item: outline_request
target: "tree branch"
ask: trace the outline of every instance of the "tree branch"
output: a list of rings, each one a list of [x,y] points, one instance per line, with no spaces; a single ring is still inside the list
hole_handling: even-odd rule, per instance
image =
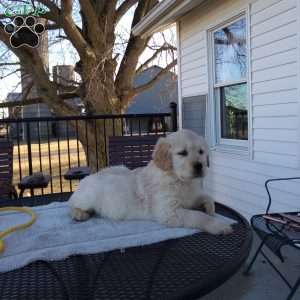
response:
[[[123,91],[130,90],[134,79],[137,64],[140,56],[143,52],[150,38],[144,39],[138,36],[135,36],[131,33],[124,55],[122,59],[118,73],[116,77],[115,84],[117,94],[121,100],[124,95]],[[140,21],[147,13],[157,2],[157,0],[140,0],[136,9],[134,15],[132,23],[132,27]]]
[[[17,69],[15,70],[14,70],[10,72],[9,73],[2,76],[0,76],[0,78],[1,80],[6,78],[20,71],[22,69]]]
[[[11,108],[20,106],[24,106],[29,105],[43,103],[42,98],[34,98],[30,99],[17,101],[7,102],[0,102],[0,108]]]
[[[147,83],[140,86],[134,88],[133,91],[134,94],[138,94],[150,88],[162,77],[169,71],[177,64],[177,59],[175,59],[175,60],[163,69],[155,76],[148,82]]]
[[[40,0],[38,1],[49,8],[49,11],[45,13],[42,17],[48,20],[55,22],[55,23],[58,28],[62,27],[61,12],[61,11],[57,5],[56,6],[54,2],[47,0]]]
[[[12,19],[12,17],[8,17],[4,14],[0,14],[0,20],[5,19]]]
[[[116,23],[118,23],[121,19],[131,7],[135,5],[140,0],[125,0],[118,8],[116,12]]]
[[[0,67],[7,66],[13,66],[20,65],[20,63],[18,62],[12,63],[14,62],[8,63],[9,62],[5,63],[0,63]]]
[[[47,23],[45,26],[45,30],[55,30],[60,29],[62,28],[62,24],[55,23],[51,24]]]
[[[140,73],[142,71],[146,68],[147,68],[150,63],[155,59],[156,59],[158,55],[164,51],[171,50],[176,50],[176,48],[171,45],[167,44],[164,44],[164,45],[157,49],[152,56],[148,59],[142,64],[139,67],[136,71],[136,74]]]
[[[76,25],[72,17],[72,7],[73,1],[71,0],[62,0],[62,5],[63,23],[63,27],[67,35],[74,46],[77,50],[79,54],[79,55],[82,59],[86,59],[91,58],[95,59],[95,55],[92,49],[85,39],[83,37],[81,32]]]
[[[23,47],[21,48],[12,48],[10,44],[9,37],[5,32],[2,24],[0,21],[0,40],[16,55],[17,55],[21,62],[21,65],[25,68],[26,72],[31,74],[34,81],[39,92],[43,95],[44,103],[48,104],[51,107],[56,109],[57,114],[62,115],[70,115],[75,113],[74,109],[67,104],[62,102],[60,97],[57,93],[57,87],[56,83],[50,81],[49,76],[45,69],[44,63],[36,48]]]
[[[37,1],[48,7],[50,10],[58,15],[60,14],[60,10],[58,6],[52,1],[48,0],[39,0]]]
[[[98,19],[95,8],[90,1],[91,0],[79,0],[81,8],[81,13],[83,14],[84,18],[83,18],[87,26],[87,31],[89,36],[94,38],[90,38],[90,40],[94,48],[101,47],[102,49],[104,40],[100,37],[103,37],[103,30],[99,25]]]
[[[32,104],[45,103],[43,97],[35,97],[37,98],[24,99],[17,101],[8,102],[5,100],[0,100],[0,108],[7,108],[19,106],[31,105]],[[60,98],[63,100],[71,99],[79,96],[75,93],[63,93],[65,94],[60,94],[59,97]]]

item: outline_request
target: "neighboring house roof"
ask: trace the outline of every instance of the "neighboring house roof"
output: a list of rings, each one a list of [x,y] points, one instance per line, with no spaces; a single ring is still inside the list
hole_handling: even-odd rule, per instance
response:
[[[195,7],[200,6],[198,5],[202,3],[206,0],[163,0],[157,4],[154,8],[150,10],[148,14],[131,30],[134,35],[148,36],[155,32],[160,31],[173,23],[179,18],[191,10]]]
[[[170,112],[170,102],[177,102],[177,75],[171,71],[167,73],[149,89],[141,93],[134,98],[127,108],[126,113],[134,114],[147,113],[163,113]],[[162,68],[158,66],[154,66],[145,70],[135,77],[134,85],[137,86],[144,84],[153,78]]]

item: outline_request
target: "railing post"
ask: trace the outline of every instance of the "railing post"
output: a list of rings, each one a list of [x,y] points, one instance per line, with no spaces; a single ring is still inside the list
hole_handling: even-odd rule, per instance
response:
[[[29,171],[29,175],[32,175],[33,172],[32,167],[32,159],[31,142],[31,138],[30,127],[30,123],[28,122],[26,123],[27,139],[27,145],[28,157]]]
[[[26,123],[27,139],[27,144],[28,158],[29,174],[30,175],[34,174],[33,173],[32,164],[32,157],[31,144],[31,140],[30,123],[28,122]],[[35,195],[34,194],[34,192],[32,188],[31,190],[31,196]]]
[[[177,104],[175,102],[171,102],[170,104],[170,108],[171,112],[170,111],[171,119],[171,128],[173,132],[178,130],[177,117]]]

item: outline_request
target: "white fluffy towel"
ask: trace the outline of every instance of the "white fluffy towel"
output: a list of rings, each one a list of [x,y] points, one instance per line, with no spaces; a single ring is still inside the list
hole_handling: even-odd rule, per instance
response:
[[[37,215],[37,221],[31,227],[15,232],[4,238],[5,246],[5,251],[0,257],[0,272],[5,272],[19,268],[37,260],[57,260],[64,259],[71,255],[80,254],[90,254],[109,251],[117,249],[124,249],[129,247],[146,245],[170,239],[178,238],[196,233],[199,230],[180,228],[169,228],[156,222],[135,220],[129,221],[114,221],[98,217],[94,217],[85,222],[77,222],[71,219],[68,203],[55,202],[48,205],[35,207],[33,209]],[[27,221],[29,217],[27,215],[17,212],[0,213],[0,231],[10,227]],[[232,219],[227,219],[230,224],[234,223]]]

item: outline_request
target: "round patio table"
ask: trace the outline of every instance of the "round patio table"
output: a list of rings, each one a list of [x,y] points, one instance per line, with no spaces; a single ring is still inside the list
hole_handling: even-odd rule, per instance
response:
[[[122,251],[118,250],[103,253],[88,255],[75,255],[63,260],[55,261],[36,261],[20,269],[0,274],[0,299],[11,300],[30,300],[53,300],[68,299],[72,300],[111,299],[119,300],[126,299],[137,300],[142,299],[197,299],[215,289],[231,277],[241,266],[248,256],[252,241],[252,233],[248,222],[239,213],[221,204],[217,204],[216,209],[218,213],[233,219],[238,223],[233,225],[234,230],[232,234],[223,236],[216,236],[206,233],[199,233],[189,236],[165,241],[146,246],[128,248]],[[55,201],[64,201],[68,199],[69,193],[46,195],[0,202],[0,206],[24,205],[29,206],[43,205]]]

